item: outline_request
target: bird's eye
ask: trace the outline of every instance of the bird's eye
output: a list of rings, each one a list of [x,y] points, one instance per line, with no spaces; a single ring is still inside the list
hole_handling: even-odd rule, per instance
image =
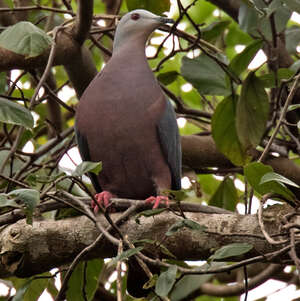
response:
[[[136,21],[137,20],[140,18],[140,14],[136,13],[132,13],[134,14],[131,14],[131,19]]]

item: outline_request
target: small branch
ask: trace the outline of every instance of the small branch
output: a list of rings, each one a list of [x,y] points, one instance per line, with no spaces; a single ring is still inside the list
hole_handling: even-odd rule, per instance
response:
[[[245,292],[245,287],[244,283],[239,283],[232,285],[217,285],[209,283],[204,283],[206,284],[202,284],[199,290],[195,295],[203,294],[211,296],[221,296],[219,297],[239,296]],[[256,287],[264,283],[268,280],[274,275],[283,270],[283,266],[276,264],[272,264],[260,273],[249,280],[248,285],[248,290],[251,290]]]
[[[300,72],[299,74],[295,76],[295,79],[285,103],[281,113],[280,117],[274,130],[268,142],[268,143],[263,152],[258,160],[258,162],[263,162],[276,136],[277,135],[281,125],[282,125],[284,119],[289,106],[297,90],[297,88],[300,78]]]
[[[269,235],[265,228],[263,220],[263,205],[266,201],[272,197],[272,194],[265,194],[262,199],[259,203],[258,215],[258,219],[261,230],[265,237],[267,241],[271,244],[278,245],[282,244],[286,244],[288,242],[287,238],[286,240],[282,240],[276,241],[272,238]]]
[[[121,301],[123,300],[122,293],[122,261],[119,260],[117,263],[117,268],[116,266],[117,274],[117,301]],[[122,240],[120,240],[118,250],[118,255],[120,255],[123,251],[123,245]]]

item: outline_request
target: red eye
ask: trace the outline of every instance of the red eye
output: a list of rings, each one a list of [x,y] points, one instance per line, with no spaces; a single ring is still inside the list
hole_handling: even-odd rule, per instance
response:
[[[137,20],[141,17],[140,16],[138,13],[135,13],[131,14],[131,19],[136,21]]]

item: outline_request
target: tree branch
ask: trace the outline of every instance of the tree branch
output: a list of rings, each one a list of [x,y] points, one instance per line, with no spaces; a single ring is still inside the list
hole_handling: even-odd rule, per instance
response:
[[[93,15],[93,5],[94,1],[92,0],[81,0],[79,1],[78,2],[78,10],[77,12],[75,24],[73,28],[73,38],[81,45],[82,45],[88,35],[92,23]]]
[[[218,151],[212,137],[210,136],[204,136],[190,135],[188,136],[182,136],[181,139],[183,155],[183,164],[193,169],[199,169],[207,167],[211,167],[226,168],[233,167],[232,163],[222,154]],[[292,161],[287,158],[270,156],[265,159],[264,163],[273,167],[274,171],[290,179],[299,185],[300,185],[300,166],[296,164]],[[258,157],[260,154],[257,150],[253,154],[254,157]]]
[[[118,226],[121,232],[128,235],[129,241],[134,241],[147,238],[159,242],[163,241],[163,245],[180,260],[206,260],[214,250],[233,242],[246,242],[251,244],[255,247],[248,253],[242,257],[230,258],[230,261],[245,259],[280,250],[286,245],[270,245],[265,239],[260,229],[256,215],[191,213],[186,213],[187,217],[207,227],[205,231],[196,231],[185,228],[180,230],[172,236],[165,236],[166,231],[175,223],[182,219],[170,212],[158,215],[150,218],[140,217],[138,224],[133,218]],[[86,247],[93,243],[100,233],[92,221],[83,215],[79,217],[55,221],[51,220],[39,221],[34,221],[33,226],[26,224],[25,220],[21,220],[5,228],[0,234],[0,246],[4,271],[8,271],[12,274],[21,277],[25,277],[44,272],[50,269],[70,262]],[[102,257],[103,258],[115,256],[117,248],[104,239],[97,246],[88,256],[88,258]],[[279,235],[278,231],[280,223],[278,211],[271,212],[271,207],[267,211],[275,216],[264,223],[270,235]],[[163,258],[167,256],[154,245],[147,245],[144,250],[149,256]],[[97,219],[103,226],[108,227],[107,222],[103,216],[98,215]],[[115,213],[110,216],[115,222],[121,214]],[[286,238],[283,234],[277,239]],[[284,210],[292,210],[286,206]]]

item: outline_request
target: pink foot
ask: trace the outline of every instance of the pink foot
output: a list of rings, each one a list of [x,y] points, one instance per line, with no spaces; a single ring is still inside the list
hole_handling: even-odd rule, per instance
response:
[[[108,191],[102,191],[102,192],[95,195],[96,202],[96,204],[94,200],[93,199],[91,205],[95,214],[97,214],[99,210],[99,206],[106,208],[109,206],[110,200],[114,196]]]
[[[161,201],[164,201],[167,207],[168,205],[169,207],[169,200],[167,196],[155,196],[157,197],[152,196],[148,198],[144,201],[147,203],[154,203],[153,208],[154,209],[156,209],[159,205]]]

